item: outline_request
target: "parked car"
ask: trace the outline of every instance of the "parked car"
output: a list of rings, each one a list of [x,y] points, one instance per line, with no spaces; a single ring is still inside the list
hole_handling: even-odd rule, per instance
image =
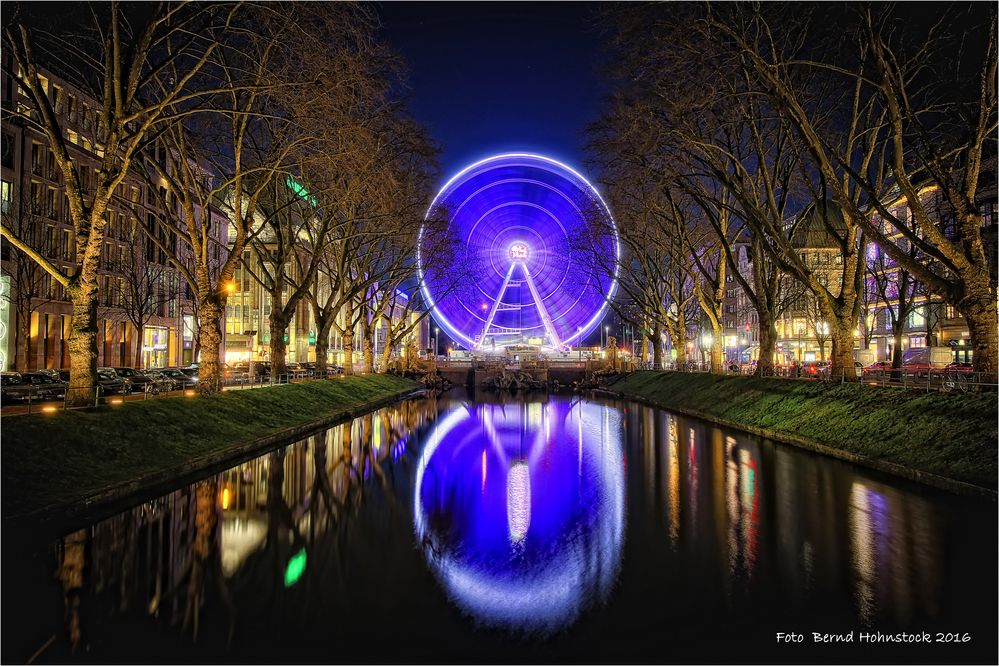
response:
[[[832,365],[828,364],[819,369],[819,374],[822,378],[827,379],[832,378],[830,377]],[[862,377],[865,369],[861,363],[857,361],[853,361],[855,377]],[[837,376],[832,379],[839,379]]]
[[[165,393],[180,389],[180,384],[172,377],[166,374],[161,370],[153,370],[145,373],[146,377],[151,380],[149,386],[149,391],[154,394]]]
[[[805,361],[800,368],[800,376],[803,377],[818,378],[824,371],[828,372],[829,362],[821,361]]]
[[[193,376],[178,368],[165,368],[158,371],[159,373],[172,379],[175,383],[178,389],[184,389],[196,387],[198,382],[197,374]]]
[[[131,387],[125,380],[118,376],[113,368],[98,368],[98,384],[101,389],[102,395],[126,395],[131,392]],[[68,378],[68,371],[66,371]]]
[[[889,361],[877,361],[863,369],[864,374],[878,374],[890,371],[892,368],[892,363]]]
[[[134,368],[124,367],[113,368],[116,373],[128,386],[131,392],[143,392],[147,389],[147,385],[151,389],[154,382],[143,372]]]
[[[35,388],[29,383],[25,383],[20,373],[14,372],[3,372],[0,376],[0,401],[7,404],[15,402],[25,401],[34,396]]]
[[[34,397],[41,400],[45,400],[64,399],[68,385],[68,377],[66,382],[46,372],[26,372],[21,374],[22,380],[25,384],[32,384],[35,388]]]

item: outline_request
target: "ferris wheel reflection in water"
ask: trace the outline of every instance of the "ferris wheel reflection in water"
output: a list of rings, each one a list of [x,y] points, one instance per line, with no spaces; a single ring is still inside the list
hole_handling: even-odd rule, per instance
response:
[[[483,624],[541,633],[553,631],[572,623],[586,607],[605,601],[619,571],[624,528],[624,465],[619,411],[602,404],[555,401],[502,404],[461,404],[452,409],[430,434],[417,468],[414,508],[415,531],[429,564],[451,601]]]

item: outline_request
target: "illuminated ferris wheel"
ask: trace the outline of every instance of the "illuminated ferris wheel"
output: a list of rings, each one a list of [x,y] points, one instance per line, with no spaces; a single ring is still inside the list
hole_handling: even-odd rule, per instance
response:
[[[530,344],[562,351],[597,327],[616,288],[616,268],[619,252],[612,214],[596,190],[582,175],[564,164],[541,155],[514,153],[494,156],[468,166],[445,184],[429,208],[427,217],[445,212],[457,234],[462,260],[471,277],[461,288],[454,288],[448,267],[424,264],[424,233],[418,258],[424,294],[433,307],[433,317],[450,336],[475,351],[489,351],[516,344]]]

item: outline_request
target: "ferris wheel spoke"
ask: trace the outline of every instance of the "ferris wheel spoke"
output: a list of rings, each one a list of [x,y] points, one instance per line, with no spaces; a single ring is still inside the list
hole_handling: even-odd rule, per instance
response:
[[[510,282],[516,264],[511,264],[505,276],[499,292],[494,300],[489,312],[481,337],[474,347],[480,350],[488,334],[493,320]]]
[[[522,264],[523,271],[530,291],[535,304],[538,310],[547,333],[552,342],[555,349],[563,349],[563,344],[559,339],[553,322],[545,306],[531,274],[526,264]]]

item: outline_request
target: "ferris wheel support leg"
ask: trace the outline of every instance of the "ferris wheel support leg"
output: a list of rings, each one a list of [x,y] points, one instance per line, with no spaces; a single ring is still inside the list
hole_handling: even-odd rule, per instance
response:
[[[486,320],[483,332],[478,342],[475,346],[475,349],[481,349],[496,313],[510,282],[516,264],[511,264],[509,269],[504,279],[500,290],[492,305]]]
[[[539,293],[530,272],[525,264],[523,267],[524,274],[533,299],[537,307],[549,337],[551,340],[555,349],[563,350],[563,345],[557,335],[553,322],[543,303]]]

